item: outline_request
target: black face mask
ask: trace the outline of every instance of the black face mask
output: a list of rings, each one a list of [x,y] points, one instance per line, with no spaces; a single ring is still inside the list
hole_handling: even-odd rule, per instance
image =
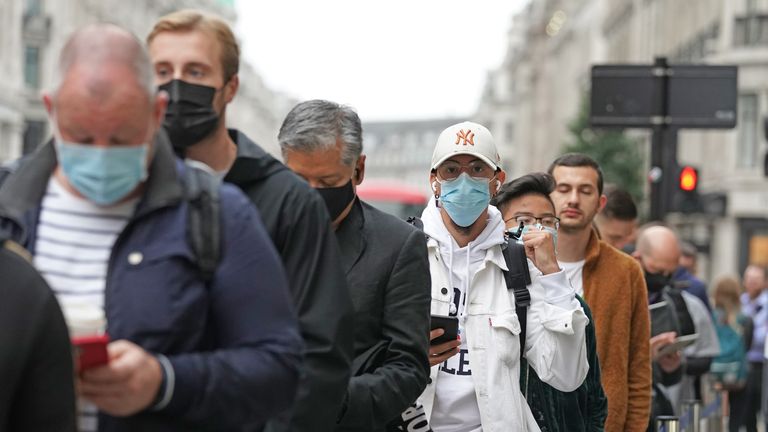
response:
[[[645,270],[644,271],[645,279],[646,283],[649,293],[656,293],[660,292],[670,283],[671,279],[671,275],[667,275],[660,273],[651,273]]]
[[[163,90],[169,94],[169,102],[163,124],[176,151],[179,155],[183,156],[187,148],[199,142],[210,135],[217,127],[219,120],[219,116],[215,111],[212,104],[217,88],[193,84],[181,80],[175,79],[158,87]]]
[[[325,188],[316,188],[315,190],[320,194],[324,201],[331,217],[331,221],[335,221],[341,214],[355,197],[355,193],[352,184],[351,178],[345,185],[339,187]]]

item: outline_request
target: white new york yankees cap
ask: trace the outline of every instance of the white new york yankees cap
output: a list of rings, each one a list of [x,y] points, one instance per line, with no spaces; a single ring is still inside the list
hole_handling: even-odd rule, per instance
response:
[[[487,128],[479,124],[472,122],[463,122],[451,126],[447,128],[439,135],[432,157],[431,169],[435,169],[441,164],[452,156],[464,154],[476,156],[478,159],[482,160],[494,169],[498,169],[500,162],[500,157],[496,148],[493,136]]]

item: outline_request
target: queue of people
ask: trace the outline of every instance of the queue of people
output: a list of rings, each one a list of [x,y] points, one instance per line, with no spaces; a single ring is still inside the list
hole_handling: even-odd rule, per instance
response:
[[[422,213],[408,223],[378,210],[357,197],[357,187],[364,181],[366,160],[361,121],[353,109],[324,99],[301,102],[289,112],[278,133],[282,163],[240,131],[226,128],[227,107],[239,90],[239,46],[228,24],[215,17],[188,9],[161,17],[143,42],[115,24],[92,24],[76,31],[61,48],[57,85],[43,96],[53,133],[49,142],[0,171],[0,264],[4,347],[16,347],[0,359],[0,430],[41,431],[423,431],[446,432],[539,431],[654,431],[654,415],[681,414],[681,400],[701,395],[701,377],[711,371],[730,395],[733,431],[743,424],[753,431],[760,402],[768,296],[764,269],[747,267],[742,298],[733,282],[716,284],[712,311],[694,267],[681,270],[682,261],[694,255],[668,226],[637,227],[637,210],[629,194],[605,185],[600,164],[584,154],[560,155],[545,172],[524,173],[513,179],[505,172],[493,135],[482,125],[467,121],[447,127],[437,138],[426,177],[433,196]],[[728,375],[725,356],[742,352],[743,367]]]

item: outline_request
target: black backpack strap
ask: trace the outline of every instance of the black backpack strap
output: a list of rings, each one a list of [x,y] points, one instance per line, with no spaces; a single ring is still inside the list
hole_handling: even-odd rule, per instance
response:
[[[509,271],[503,272],[508,290],[513,290],[515,298],[515,307],[521,329],[520,338],[520,356],[522,361],[525,351],[525,347],[527,316],[527,309],[531,302],[531,299],[528,287],[531,283],[531,279],[528,267],[527,259],[524,246],[514,241],[511,241],[502,247],[503,255]]]
[[[666,299],[672,303],[675,313],[678,325],[679,325],[679,335],[687,335],[696,333],[696,328],[691,315],[689,311],[681,290],[674,288],[667,287],[664,292]]]
[[[185,195],[189,205],[187,235],[189,241],[197,260],[198,267],[206,282],[210,281],[215,273],[219,261],[221,244],[219,188],[221,183],[216,177],[200,169],[186,165],[184,172]]]

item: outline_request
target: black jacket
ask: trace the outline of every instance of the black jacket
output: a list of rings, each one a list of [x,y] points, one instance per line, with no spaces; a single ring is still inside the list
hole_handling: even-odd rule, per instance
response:
[[[0,250],[0,384],[0,431],[49,432],[75,432],[75,400],[72,356],[67,328],[57,301],[45,282],[26,259],[3,246]]]
[[[424,390],[429,375],[428,352],[428,340],[430,313],[430,277],[425,234],[403,221],[356,200],[349,215],[343,220],[336,232],[355,310],[355,364],[358,369],[349,384],[345,406],[337,431],[382,432],[388,422],[398,417]]]
[[[258,209],[266,228],[282,259],[289,281],[289,285],[299,319],[301,335],[305,343],[305,369],[292,413],[285,413],[281,419],[271,421],[265,429],[271,432],[287,430],[294,431],[321,432],[333,429],[349,381],[353,346],[352,305],[339,258],[339,252],[331,230],[330,219],[322,198],[295,174],[239,131],[229,130],[230,135],[237,145],[237,158],[224,180],[238,186]]]

